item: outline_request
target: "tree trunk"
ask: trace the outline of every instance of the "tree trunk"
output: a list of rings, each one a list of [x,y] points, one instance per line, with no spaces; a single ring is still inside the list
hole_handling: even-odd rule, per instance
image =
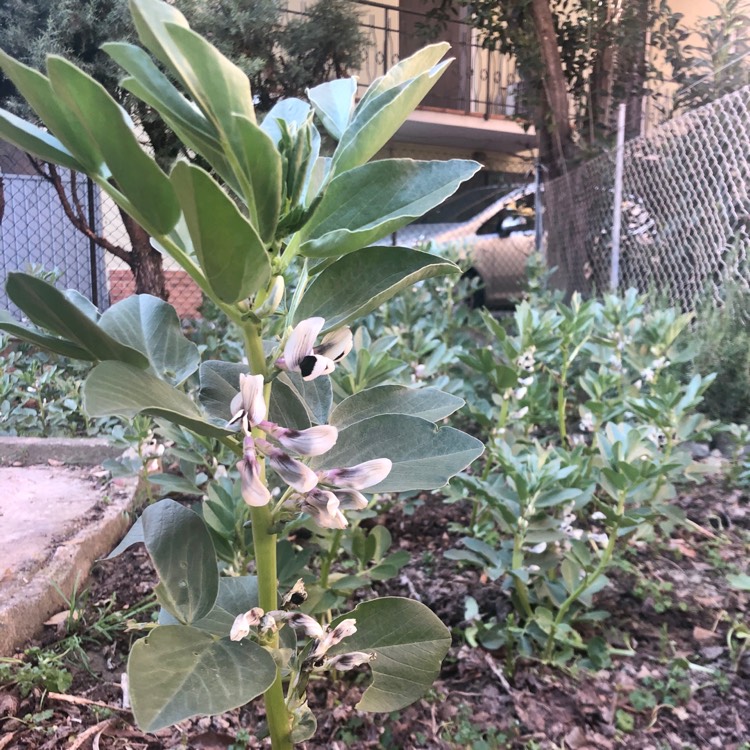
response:
[[[135,280],[135,290],[137,294],[151,294],[167,301],[169,295],[167,290],[161,254],[151,246],[149,234],[128,215],[120,211],[123,222],[130,239],[132,250],[130,254],[129,264]]]
[[[643,100],[646,93],[645,85],[648,73],[648,47],[650,0],[639,0],[636,4],[639,19],[643,19],[643,26],[628,49],[624,51],[627,77],[627,100],[626,139],[640,136],[643,123]]]
[[[555,156],[548,164],[551,178],[564,172],[567,164],[573,157],[577,149],[573,140],[570,119],[570,105],[567,86],[555,28],[554,19],[548,0],[531,0],[532,16],[538,41],[543,73],[544,98],[546,102],[551,123],[549,129],[551,137],[551,148]]]

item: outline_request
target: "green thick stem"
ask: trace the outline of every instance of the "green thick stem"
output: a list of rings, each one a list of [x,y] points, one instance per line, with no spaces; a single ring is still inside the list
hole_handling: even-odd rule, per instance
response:
[[[592,573],[584,577],[579,584],[570,594],[560,607],[550,630],[545,650],[544,660],[549,661],[552,656],[557,629],[564,619],[571,606],[581,595],[604,571],[608,566],[613,555],[618,533],[624,511],[626,492],[619,492],[615,523],[609,534],[609,539],[598,564]]]
[[[259,596],[259,606],[265,611],[277,610],[278,596],[278,587],[276,575],[276,535],[271,533],[272,515],[268,506],[251,508],[251,516]],[[294,747],[291,738],[291,719],[285,701],[281,676],[278,670],[276,680],[264,694],[264,699],[268,725],[273,750],[290,750]],[[278,635],[274,635],[272,642],[268,644],[271,648],[278,648]]]
[[[338,552],[342,536],[342,530],[336,530],[332,536],[329,550],[321,564],[320,573],[320,587],[324,590],[326,590],[328,586],[328,580],[332,564]]]
[[[558,428],[560,433],[561,445],[565,445],[567,438],[566,413],[566,398],[567,376],[567,367],[563,365],[560,376],[560,380],[557,397],[557,408]],[[567,353],[564,350],[563,357],[564,359]]]
[[[272,532],[273,516],[269,505],[250,509],[259,597],[259,606],[265,611],[275,610],[278,606],[278,590],[276,553],[277,549],[277,536]],[[294,747],[291,738],[291,718],[285,702],[281,674],[277,671],[276,680],[264,694],[264,699],[270,736],[273,750],[290,750]],[[246,325],[243,329],[247,356],[252,372],[265,374],[266,365],[260,330],[256,325]],[[278,635],[275,635],[268,645],[274,649],[279,648]],[[265,395],[267,404],[270,399],[270,386],[267,386]]]
[[[512,555],[511,566],[512,570],[520,570],[523,566],[524,561],[523,548],[523,544],[525,540],[525,534],[517,533],[514,536],[514,543]],[[516,576],[515,579],[516,593],[520,604],[526,617],[531,618],[533,614],[530,604],[528,593],[528,589],[525,583]]]

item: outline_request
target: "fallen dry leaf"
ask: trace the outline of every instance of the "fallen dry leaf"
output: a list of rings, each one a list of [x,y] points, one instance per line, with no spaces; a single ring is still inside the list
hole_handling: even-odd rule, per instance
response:
[[[698,626],[693,627],[693,639],[700,642],[713,639],[719,636],[715,631],[708,630]]]

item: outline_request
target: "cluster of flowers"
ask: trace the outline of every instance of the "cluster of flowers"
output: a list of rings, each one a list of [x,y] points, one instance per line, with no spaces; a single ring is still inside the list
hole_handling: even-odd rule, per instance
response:
[[[330,425],[320,425],[301,430],[289,429],[267,420],[263,375],[241,374],[240,389],[230,404],[230,425],[239,424],[244,432],[243,457],[236,466],[240,473],[243,498],[248,505],[257,507],[267,505],[271,499],[271,494],[262,477],[259,456],[267,458],[270,466],[295,493],[290,499],[324,528],[344,529],[347,525],[343,510],[365,508],[368,501],[360,491],[378,484],[390,474],[392,463],[388,458],[375,459],[352,466],[315,472],[298,458],[321,456],[337,443],[338,429]],[[325,337],[319,347],[312,346],[324,323],[323,318],[311,318],[300,323],[291,333],[277,365],[284,369],[300,373],[306,381],[331,372],[337,362],[351,350],[353,336],[348,328],[338,330]],[[266,437],[252,437],[253,427],[263,432]]]
[[[306,614],[282,609],[265,612],[258,606],[236,616],[230,631],[230,640],[240,641],[250,635],[251,630],[255,629],[258,636],[262,638],[278,631],[279,627],[286,624],[315,641],[306,661],[312,669],[321,671],[332,669],[347,671],[371,661],[376,657],[373,653],[356,651],[332,656],[327,655],[330,649],[357,631],[355,619],[351,618],[343,620],[333,628],[325,628],[312,617]],[[282,602],[282,607],[296,606],[307,597],[301,579]]]

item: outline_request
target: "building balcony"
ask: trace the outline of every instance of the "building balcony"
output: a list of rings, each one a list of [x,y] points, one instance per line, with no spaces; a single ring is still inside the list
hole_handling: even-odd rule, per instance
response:
[[[533,148],[535,139],[524,105],[523,88],[518,76],[513,58],[482,47],[478,32],[460,18],[437,25],[424,15],[431,5],[423,0],[392,0],[385,2],[370,0],[354,0],[361,27],[369,39],[359,70],[351,72],[358,76],[359,89],[362,93],[371,82],[401,60],[433,41],[449,41],[454,61],[424,100],[394,137],[396,143],[416,143],[425,147],[449,148],[458,146],[466,150],[515,154]],[[290,4],[288,11],[290,15],[304,14],[304,7]]]

